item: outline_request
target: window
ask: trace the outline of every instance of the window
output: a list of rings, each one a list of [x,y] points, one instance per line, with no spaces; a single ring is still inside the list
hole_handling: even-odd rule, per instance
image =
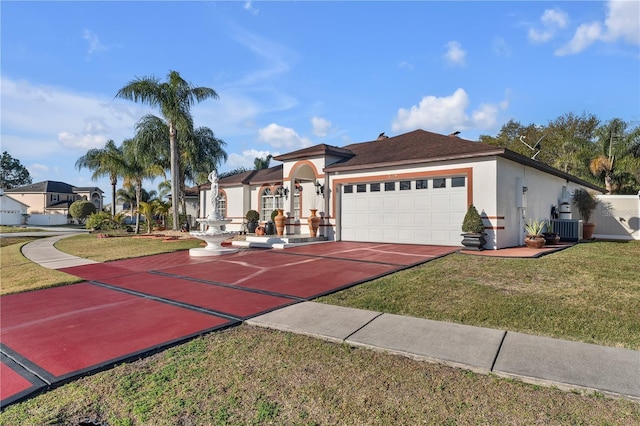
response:
[[[366,184],[359,184],[356,186],[356,190],[359,194],[360,193],[366,192]]]
[[[370,186],[370,192],[380,192],[380,183],[371,183]]]
[[[216,212],[218,213],[219,217],[224,218],[226,217],[226,207],[227,203],[226,201],[226,197],[224,193],[219,193],[218,197],[216,200]]]
[[[433,179],[433,188],[446,188],[446,179],[444,178],[435,178],[437,179]]]
[[[466,182],[466,178],[464,177],[453,177],[451,180],[451,186],[454,187],[465,187]]]
[[[353,193],[353,185],[345,185],[344,188],[344,193]]]
[[[428,189],[428,180],[424,179],[420,180],[416,180],[416,189]]]
[[[300,185],[296,185],[294,190],[293,211],[293,215],[295,220],[299,220],[300,218],[301,204],[300,206],[301,198],[302,188]]]
[[[406,190],[411,190],[411,181],[400,181],[400,189],[401,191]]]
[[[385,182],[385,191],[394,191],[395,189],[395,182]]]
[[[266,221],[271,221],[271,214],[275,209],[284,209],[284,197],[273,193],[270,188],[265,188],[262,193],[261,200],[261,209],[260,214],[261,220]]]

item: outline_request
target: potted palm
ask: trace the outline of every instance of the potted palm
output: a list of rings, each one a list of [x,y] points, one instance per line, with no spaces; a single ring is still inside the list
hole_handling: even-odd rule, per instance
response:
[[[583,239],[588,240],[593,238],[594,229],[596,225],[589,222],[591,212],[597,207],[597,201],[592,193],[584,189],[577,189],[573,192],[572,199],[573,204],[577,207],[581,217],[583,220]]]
[[[527,234],[525,238],[525,243],[527,247],[532,248],[541,248],[545,243],[545,239],[542,232],[545,227],[547,221],[541,220],[543,221],[533,220],[530,219],[524,227]]]
[[[470,205],[462,223],[462,234],[463,238],[462,243],[466,250],[481,251],[486,241],[484,237],[484,225],[481,217],[474,205]]]

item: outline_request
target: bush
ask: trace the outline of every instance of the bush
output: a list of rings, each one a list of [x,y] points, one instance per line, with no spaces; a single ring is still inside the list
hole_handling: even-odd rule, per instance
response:
[[[107,231],[113,230],[120,229],[120,223],[119,223],[111,217],[111,214],[107,212],[97,212],[90,215],[86,222],[85,227],[88,229]]]
[[[95,205],[91,202],[86,200],[79,200],[71,204],[69,208],[69,214],[74,218],[83,223],[86,218],[91,214],[96,213],[96,209]]]
[[[470,205],[466,214],[465,215],[462,226],[462,233],[473,233],[478,234],[484,232],[484,226],[480,215],[474,205]]]
[[[278,214],[278,209],[276,209],[272,211],[271,216],[271,221],[274,222],[275,222],[275,218]]]
[[[255,222],[259,221],[260,216],[259,213],[255,210],[249,210],[246,214],[246,216],[245,216],[248,222]]]

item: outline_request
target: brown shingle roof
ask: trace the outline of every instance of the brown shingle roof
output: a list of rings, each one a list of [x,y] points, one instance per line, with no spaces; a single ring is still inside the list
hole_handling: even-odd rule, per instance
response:
[[[447,136],[421,130],[416,130],[411,132],[379,140],[353,144],[343,147],[356,155],[326,167],[325,170],[330,171],[349,170],[437,161],[503,154],[504,149],[477,142],[470,141],[453,136]]]
[[[330,145],[323,144],[319,144],[313,146],[274,157],[274,160],[281,161],[285,161],[318,156],[334,156],[347,158],[355,155],[350,150]]]

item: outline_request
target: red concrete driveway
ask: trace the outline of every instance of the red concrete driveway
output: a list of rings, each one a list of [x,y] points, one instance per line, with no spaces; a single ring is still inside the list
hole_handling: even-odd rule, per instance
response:
[[[298,302],[308,300],[419,264],[455,251],[455,247],[343,242],[332,242],[297,247],[283,250],[243,250],[237,253],[218,257],[190,257],[186,251],[62,269],[68,273],[86,279],[82,283],[0,297],[0,346],[2,382],[0,386],[0,404],[4,406],[24,398],[43,388],[60,384],[79,376],[106,368],[123,361],[140,357],[208,332],[238,324],[246,319]]]

